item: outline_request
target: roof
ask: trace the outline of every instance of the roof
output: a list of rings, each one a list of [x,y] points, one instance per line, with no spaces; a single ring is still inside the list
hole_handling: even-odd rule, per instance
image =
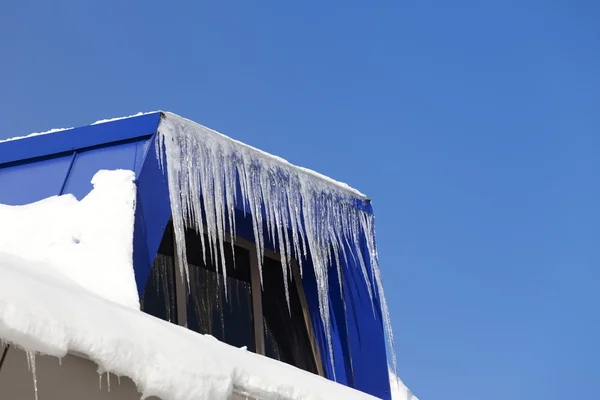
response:
[[[32,134],[24,136],[11,138],[0,142],[0,165],[26,161],[31,159],[52,156],[88,148],[152,136],[156,132],[161,116],[161,111],[151,113],[116,119],[77,128],[55,129],[45,132]]]
[[[160,119],[166,116],[175,119],[196,123],[171,112],[154,111],[152,112],[141,112],[135,115],[99,120],[89,125],[75,128],[57,128],[42,132],[31,133],[23,136],[17,136],[6,139],[0,141],[0,165],[25,161],[30,159],[55,155],[75,150],[79,150],[103,145],[148,137],[156,133]],[[310,169],[294,165],[282,158],[271,154],[231,138],[211,129],[210,131],[235,145],[249,150],[263,157],[268,157],[281,164],[292,167],[302,172],[320,179],[349,192],[360,199],[367,200],[366,195],[344,183],[335,180]]]
[[[187,216],[208,218],[194,221],[195,227],[206,225],[212,246],[222,249],[224,232],[233,226],[237,236],[255,242],[259,259],[265,248],[278,251],[288,263],[293,258],[306,266],[302,279],[319,348],[324,364],[325,376],[382,398],[389,398],[384,325],[391,344],[391,329],[376,254],[372,208],[365,196],[350,187],[229,138],[194,122],[170,113],[154,112],[112,120],[107,120],[85,127],[54,131],[0,143],[0,187],[9,189],[0,191],[0,204],[23,205],[55,195],[70,194],[79,199],[85,198],[93,187],[90,182],[99,169],[121,169],[134,171],[137,191],[133,241],[133,262],[138,295],[143,293],[166,226],[172,217],[178,249],[185,249],[185,237],[181,237]],[[184,265],[187,258],[182,255],[177,259]]]

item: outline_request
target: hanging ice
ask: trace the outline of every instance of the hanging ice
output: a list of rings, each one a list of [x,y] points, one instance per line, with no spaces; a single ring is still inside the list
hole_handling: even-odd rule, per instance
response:
[[[38,400],[38,395],[37,376],[36,371],[35,356],[35,352],[26,349],[26,353],[28,368],[32,375],[34,386],[35,400]]]
[[[226,232],[235,236],[235,207],[247,206],[251,214],[261,280],[264,251],[263,220],[266,224],[266,235],[281,254],[286,299],[289,307],[288,279],[290,262],[294,257],[299,263],[302,272],[302,263],[310,257],[316,276],[321,319],[326,331],[330,357],[333,364],[328,291],[328,268],[335,264],[340,277],[342,261],[358,260],[371,300],[373,296],[365,258],[368,257],[381,305],[395,370],[395,358],[390,321],[380,276],[375,243],[373,215],[356,207],[357,200],[366,201],[366,197],[354,189],[309,170],[291,165],[286,161],[234,140],[194,122],[166,112],[158,128],[157,155],[164,171],[166,166],[179,265],[182,275],[189,277],[184,233],[186,227],[194,227],[202,239],[202,248],[205,260],[207,251],[225,276],[226,270],[224,249]],[[369,254],[362,254],[363,239]],[[237,187],[242,195],[238,200]],[[204,243],[205,232],[209,243]]]

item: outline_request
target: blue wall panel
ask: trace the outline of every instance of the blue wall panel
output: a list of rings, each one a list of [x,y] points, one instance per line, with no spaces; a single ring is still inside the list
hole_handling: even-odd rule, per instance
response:
[[[136,142],[136,147],[134,169],[137,177],[139,177],[142,169],[146,160],[146,158],[151,147],[154,148],[154,136],[151,136]]]
[[[373,299],[374,305],[370,300],[366,283],[363,278],[360,266],[357,261],[350,259],[348,265],[344,266],[343,274],[344,284],[344,293],[346,301],[346,312],[348,335],[354,375],[354,387],[360,390],[386,400],[391,400],[385,339],[379,300],[376,295]],[[363,238],[363,252],[369,275],[371,289],[373,293],[377,293],[372,284],[373,280],[369,267],[368,252]]]
[[[93,188],[91,181],[94,175],[101,169],[108,170],[123,169],[134,170],[136,162],[136,152],[138,145],[137,141],[128,143],[111,145],[78,152],[74,162],[63,192],[72,194],[79,199],[85,197]]]
[[[98,124],[71,129],[50,134],[34,136],[27,138],[0,143],[0,164],[15,162],[35,158],[46,157],[101,145],[135,139],[145,136],[149,137],[155,133],[161,116],[160,112]]]
[[[167,224],[171,216],[171,211],[167,178],[159,166],[154,144],[154,136],[137,146],[138,161],[140,154],[145,154],[143,165],[135,167],[140,171],[137,178],[137,196],[134,241],[134,270],[139,294],[142,295],[155,257],[159,247]]]
[[[340,285],[336,267],[331,266],[328,273],[329,277],[329,291],[331,319],[334,356],[335,363],[334,367],[336,372],[336,381],[352,387],[354,387],[354,380],[350,355],[350,350],[348,340],[347,324],[345,312],[345,301],[340,290]]]
[[[67,154],[63,156],[39,160],[32,162],[0,166],[0,203],[10,205],[22,205],[38,201],[51,196],[59,194],[64,181],[67,175],[72,158],[72,154]]]

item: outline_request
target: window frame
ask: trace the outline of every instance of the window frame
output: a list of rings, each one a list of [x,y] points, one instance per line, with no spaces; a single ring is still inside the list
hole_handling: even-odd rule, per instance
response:
[[[229,245],[234,244],[250,252],[250,263],[254,333],[255,347],[256,354],[265,355],[264,318],[262,304],[263,292],[260,277],[256,247],[255,243],[251,241],[238,236],[232,237],[229,233],[225,233],[224,242]],[[307,332],[312,354],[319,376],[325,376],[322,360],[311,318],[298,264],[296,260],[292,258],[289,266],[293,283],[297,290],[302,310],[304,323]],[[175,291],[177,324],[188,328],[187,313],[187,286],[178,266],[179,262],[175,236],[171,230],[171,237],[173,245],[173,261],[175,272]],[[281,263],[281,254],[265,247],[263,256]]]

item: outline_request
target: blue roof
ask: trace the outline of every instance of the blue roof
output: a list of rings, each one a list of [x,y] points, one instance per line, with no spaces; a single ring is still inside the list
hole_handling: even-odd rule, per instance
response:
[[[161,112],[156,112],[139,116],[81,127],[68,129],[53,133],[36,135],[8,141],[0,142],[0,165],[16,162],[21,162],[35,158],[44,157],[85,149],[97,146],[137,139],[152,136],[156,131],[160,120]]]

